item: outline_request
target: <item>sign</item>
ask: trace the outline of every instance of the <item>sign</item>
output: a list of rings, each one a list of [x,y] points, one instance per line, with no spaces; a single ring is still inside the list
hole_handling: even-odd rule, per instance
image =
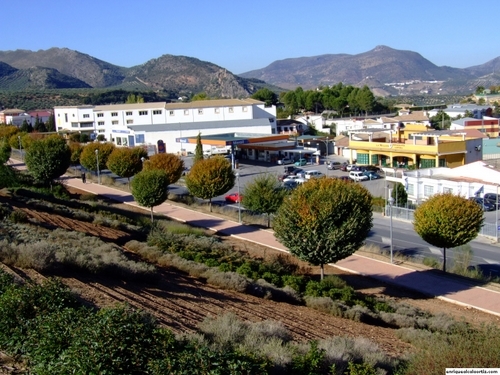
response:
[[[131,132],[128,130],[112,130],[112,133],[119,133],[128,134]]]
[[[228,141],[226,143],[226,145],[230,145],[245,144],[249,143],[250,142],[246,139],[242,140],[240,140]]]
[[[188,138],[176,138],[176,143],[189,143],[189,142]]]

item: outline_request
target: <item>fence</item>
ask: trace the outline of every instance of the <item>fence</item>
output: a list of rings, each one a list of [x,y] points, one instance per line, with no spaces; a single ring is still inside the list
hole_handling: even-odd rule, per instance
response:
[[[414,209],[400,207],[392,206],[392,215],[393,219],[403,220],[413,222],[414,218]],[[494,223],[484,223],[479,234],[481,236],[487,237],[491,238],[496,239],[498,233]],[[391,209],[389,205],[386,205],[384,214],[388,217],[391,215],[390,209]],[[500,233],[500,228],[498,228],[498,229]]]

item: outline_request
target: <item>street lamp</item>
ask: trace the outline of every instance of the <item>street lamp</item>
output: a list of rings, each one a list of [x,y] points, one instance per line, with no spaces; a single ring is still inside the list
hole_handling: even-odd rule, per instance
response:
[[[100,178],[99,161],[99,150],[97,149],[95,149],[96,159],[97,172],[98,184],[102,183],[100,182]]]
[[[236,173],[237,182],[237,186],[238,192],[237,190],[238,196],[237,195],[238,205],[238,221],[241,225],[242,222],[241,217],[241,203],[240,188],[240,184],[239,180],[240,176],[239,172]]]
[[[328,163],[329,151],[328,147],[329,137],[326,137],[326,141],[324,140],[314,138],[313,140],[323,142],[325,145],[326,150],[326,154],[325,158],[326,160],[325,164],[328,166]],[[328,168],[327,166],[327,175],[328,173]]]
[[[392,211],[392,207],[394,202],[394,198],[392,196],[392,189],[389,189],[389,196],[390,196],[388,200],[390,209],[390,257],[391,265],[393,262],[393,223],[392,219],[393,219]]]
[[[22,149],[21,136],[18,136],[19,147],[21,160],[24,160],[22,152]]]

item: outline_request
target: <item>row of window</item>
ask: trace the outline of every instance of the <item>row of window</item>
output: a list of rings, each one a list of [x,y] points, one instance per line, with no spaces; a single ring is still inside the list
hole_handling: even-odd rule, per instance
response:
[[[429,197],[433,195],[434,195],[434,186],[430,185],[424,185],[424,197]],[[407,189],[407,191],[408,195],[413,196],[415,195],[415,189],[414,184],[408,184]],[[445,187],[443,187],[443,193],[453,193],[453,188]]]
[[[139,116],[143,116],[148,115],[148,110],[141,110],[138,112]],[[161,110],[153,110],[153,115],[161,115],[163,111]],[[132,111],[126,111],[125,114],[126,116],[130,116],[134,115]],[[214,108],[214,114],[220,114],[220,108]],[[111,117],[118,117],[118,112],[111,112]],[[175,115],[175,110],[170,110],[169,113],[170,117]],[[97,117],[100,118],[104,117],[104,113],[100,112],[101,113],[97,113]],[[230,113],[234,113],[234,108],[229,106],[228,111]],[[201,115],[205,112],[203,109],[198,109],[198,114]],[[242,107],[242,112],[247,112],[248,108],[245,106]],[[90,118],[90,114],[83,114],[83,118]],[[184,115],[189,115],[189,109],[184,110]],[[67,114],[65,114],[66,118],[67,120]],[[72,116],[75,117],[75,114]]]

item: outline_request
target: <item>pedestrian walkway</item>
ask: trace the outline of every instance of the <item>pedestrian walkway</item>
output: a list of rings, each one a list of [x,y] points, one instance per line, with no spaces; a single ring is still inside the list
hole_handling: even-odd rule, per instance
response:
[[[500,317],[500,292],[492,289],[476,285],[472,282],[443,274],[434,270],[418,270],[401,265],[389,263],[357,254],[355,254],[331,266],[350,272],[367,276],[385,283],[400,286],[436,298],[460,305],[474,308]],[[282,251],[288,250],[276,240],[272,231],[257,228],[253,226],[246,225],[205,213],[200,212],[172,204],[168,201],[154,208],[154,212],[191,225],[206,228],[227,235]],[[83,182],[81,178],[77,178],[70,176],[63,176],[64,182],[68,185],[90,193],[96,194],[137,207],[139,207],[129,192],[90,182]],[[17,160],[12,159],[8,162],[13,168],[24,169],[24,163]]]
[[[476,285],[472,282],[443,274],[435,270],[417,270],[404,266],[386,262],[360,255],[355,254],[333,265],[338,268],[349,272],[367,276],[386,283],[396,285],[453,303],[474,308],[482,311],[500,316],[500,292]],[[282,251],[288,250],[276,240],[272,231],[257,228],[253,226],[242,224],[213,215],[192,210],[172,204],[168,201],[154,208],[154,212],[191,225],[206,228],[227,235]],[[65,184],[92,193],[97,194],[138,207],[130,193],[107,186],[94,183],[83,183],[81,179],[70,177],[66,177]]]

